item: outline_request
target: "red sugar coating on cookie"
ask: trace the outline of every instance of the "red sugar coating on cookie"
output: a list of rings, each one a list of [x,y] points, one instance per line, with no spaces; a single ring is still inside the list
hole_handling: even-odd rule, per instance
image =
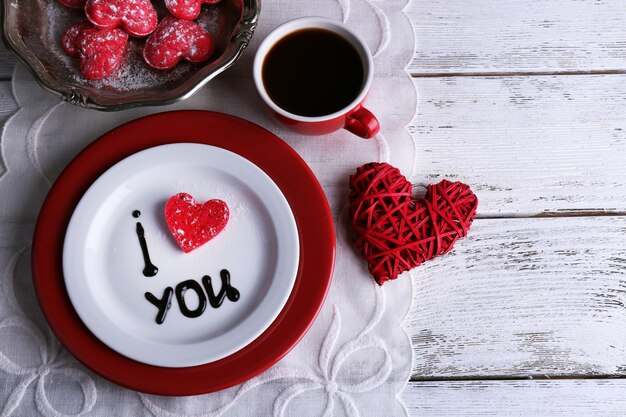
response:
[[[67,7],[75,9],[81,9],[85,7],[86,1],[87,0],[58,0],[60,1],[58,2]]]
[[[186,193],[180,193],[171,197],[166,204],[164,213],[167,225],[176,241],[183,250],[187,253],[201,246],[210,240],[222,231],[228,222],[229,216],[229,210],[227,205],[224,201],[217,199],[213,199],[208,201],[203,204],[199,203],[190,195]]]
[[[180,19],[187,20],[195,20],[199,15],[201,10],[202,4],[215,4],[220,2],[222,0],[165,0],[165,4],[170,13],[176,17]]]
[[[212,38],[209,33],[196,23],[185,20],[181,20],[168,16],[162,20],[158,27],[147,40],[143,53],[146,63],[155,69],[165,70],[173,68],[183,59],[196,63],[207,60],[213,52],[214,48],[214,43]]]
[[[125,49],[127,44],[128,36],[123,30],[115,28],[111,29],[99,29],[92,26],[89,22],[83,21],[69,27],[64,33],[61,41],[63,49],[68,55],[80,58],[80,70],[85,78],[95,80],[104,78],[113,73],[123,59]]]
[[[120,27],[132,36],[138,37],[142,37],[147,35],[154,31],[158,24],[158,19],[157,14],[150,0],[87,0],[85,7],[85,12],[90,22],[95,26],[102,29],[108,29],[116,27]]]

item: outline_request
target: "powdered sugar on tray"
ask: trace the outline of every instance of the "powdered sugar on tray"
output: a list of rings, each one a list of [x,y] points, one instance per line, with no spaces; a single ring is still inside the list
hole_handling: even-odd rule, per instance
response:
[[[163,71],[150,68],[143,59],[142,54],[146,38],[130,38],[124,54],[123,63],[107,78],[100,80],[87,80],[80,72],[78,59],[68,56],[61,47],[61,40],[63,33],[69,26],[85,19],[84,11],[65,7],[56,0],[47,0],[46,9],[49,18],[46,35],[49,47],[48,52],[52,54],[54,59],[67,71],[63,75],[69,82],[109,91],[136,91],[154,89],[161,89],[165,86],[175,87],[185,80],[199,68],[207,63],[194,64],[184,61],[171,70]],[[213,37],[219,37],[225,29],[225,20],[219,8],[213,5],[204,6],[200,15],[196,22]],[[167,9],[161,4],[154,4],[160,19],[168,15]],[[207,62],[216,59],[222,51],[217,51]]]

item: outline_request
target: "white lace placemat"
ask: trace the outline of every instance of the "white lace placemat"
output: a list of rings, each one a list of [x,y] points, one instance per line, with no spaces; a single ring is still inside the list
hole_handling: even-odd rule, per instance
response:
[[[222,74],[192,98],[176,105],[108,113],[86,110],[61,102],[38,86],[23,66],[15,69],[12,87],[18,110],[5,125],[1,138],[0,193],[0,417],[67,416],[144,416],[167,417],[190,416],[404,416],[407,412],[398,397],[410,374],[412,357],[411,342],[401,326],[411,302],[411,277],[407,274],[381,288],[377,287],[349,239],[347,215],[348,176],[362,163],[385,160],[399,167],[409,177],[414,173],[416,158],[414,142],[405,128],[415,112],[416,94],[411,80],[404,70],[412,56],[414,39],[409,20],[402,11],[408,0],[265,0],[259,25],[252,44],[235,67]],[[90,141],[117,125],[141,116],[176,109],[204,109],[229,113],[256,122],[283,138],[309,163],[324,188],[334,216],[337,233],[337,259],[332,286],[322,310],[311,329],[294,350],[270,370],[241,385],[215,394],[179,398],[145,395],[119,387],[95,375],[72,358],[53,337],[40,312],[33,292],[30,268],[30,242],[37,215],[48,189],[65,165]],[[343,131],[322,137],[304,137],[284,131],[265,114],[256,95],[251,76],[251,65],[255,48],[273,27],[295,17],[317,15],[343,20],[366,40],[375,57],[375,77],[367,105],[382,122],[381,134],[368,142]]]

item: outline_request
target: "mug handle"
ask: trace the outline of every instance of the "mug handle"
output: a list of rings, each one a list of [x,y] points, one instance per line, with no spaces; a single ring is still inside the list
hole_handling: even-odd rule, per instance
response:
[[[359,107],[346,116],[346,122],[344,128],[357,136],[367,139],[374,137],[380,131],[380,124],[376,117],[368,110],[362,106]]]

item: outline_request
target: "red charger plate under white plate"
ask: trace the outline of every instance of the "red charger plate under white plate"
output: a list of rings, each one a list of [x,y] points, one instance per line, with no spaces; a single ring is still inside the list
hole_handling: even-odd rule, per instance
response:
[[[33,275],[36,292],[43,312],[55,334],[70,352],[86,366],[105,378],[132,389],[160,395],[192,395],[212,392],[235,385],[253,377],[271,366],[292,349],[306,332],[319,312],[330,284],[335,256],[335,239],[332,217],[322,189],[307,165],[288,145],[268,131],[247,121],[223,114],[199,111],[178,111],[149,116],[125,124],[107,133],[83,150],[68,166],[56,181],[44,203],[38,220],[33,243]],[[89,187],[112,166],[131,155],[156,146],[178,143],[192,143],[210,145],[230,151],[248,160],[267,174],[280,190],[289,204],[297,226],[299,245],[299,264],[293,288],[284,306],[276,318],[263,333],[244,347],[221,359],[195,366],[181,367],[156,366],[134,360],[111,349],[90,332],[73,308],[65,286],[62,261],[63,243],[69,221],[77,205]]]

